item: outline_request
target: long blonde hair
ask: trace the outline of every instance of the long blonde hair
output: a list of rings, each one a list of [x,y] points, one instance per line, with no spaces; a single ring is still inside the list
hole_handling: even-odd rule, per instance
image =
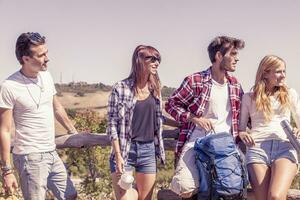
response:
[[[253,90],[254,94],[253,97],[255,101],[257,110],[262,111],[266,120],[268,121],[270,120],[273,113],[272,111],[270,97],[271,94],[270,91],[267,91],[267,83],[265,77],[265,75],[271,71],[273,69],[277,69],[278,67],[285,66],[285,61],[281,58],[277,56],[273,55],[266,55],[261,61],[258,68],[256,75],[255,86],[254,84]],[[286,85],[282,85],[284,86],[276,86],[274,91],[275,97],[279,102],[281,106],[282,111],[289,108],[290,104],[289,100],[288,89]]]

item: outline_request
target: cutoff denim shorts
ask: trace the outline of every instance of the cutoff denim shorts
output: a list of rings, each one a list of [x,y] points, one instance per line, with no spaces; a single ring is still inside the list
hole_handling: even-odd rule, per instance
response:
[[[281,158],[285,158],[290,160],[298,165],[298,156],[296,151],[290,142],[281,140],[267,140],[269,141],[258,142],[252,147],[248,147],[247,150],[246,157],[246,161],[247,165],[253,163],[260,163],[265,164],[270,167],[272,163],[276,160]]]
[[[147,174],[155,174],[157,170],[156,166],[155,147],[154,142],[139,142],[135,141],[131,143],[130,148],[128,159],[126,163],[125,164],[125,171],[132,171],[134,168],[136,172]],[[110,170],[112,174],[116,171],[116,165],[114,160],[110,160]]]

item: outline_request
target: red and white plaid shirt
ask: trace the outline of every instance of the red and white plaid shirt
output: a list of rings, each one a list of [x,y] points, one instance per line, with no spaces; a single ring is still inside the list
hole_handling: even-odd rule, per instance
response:
[[[206,70],[201,72],[198,72],[186,77],[179,88],[170,96],[165,106],[165,110],[177,121],[181,122],[182,126],[180,130],[179,136],[176,147],[175,152],[176,158],[180,155],[182,148],[185,143],[189,138],[195,127],[195,124],[187,120],[189,115],[192,114],[196,116],[201,117],[205,110],[206,106],[209,101],[212,84],[211,67]],[[238,125],[241,103],[243,92],[241,86],[238,82],[236,78],[226,73],[226,78],[228,79],[229,95],[232,112],[232,124],[231,133],[235,138],[238,134]]]

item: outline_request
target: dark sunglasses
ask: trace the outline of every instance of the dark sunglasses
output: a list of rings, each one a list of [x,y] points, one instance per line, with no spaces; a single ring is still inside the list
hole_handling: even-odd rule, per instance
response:
[[[150,60],[151,63],[155,63],[157,60],[160,64],[161,61],[160,58],[158,58],[154,56],[146,56],[145,59]]]

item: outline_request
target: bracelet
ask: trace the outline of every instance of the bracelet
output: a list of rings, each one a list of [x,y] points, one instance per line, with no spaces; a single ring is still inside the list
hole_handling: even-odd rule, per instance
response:
[[[0,167],[2,168],[1,169],[2,173],[5,173],[13,169],[11,165],[4,165]]]

